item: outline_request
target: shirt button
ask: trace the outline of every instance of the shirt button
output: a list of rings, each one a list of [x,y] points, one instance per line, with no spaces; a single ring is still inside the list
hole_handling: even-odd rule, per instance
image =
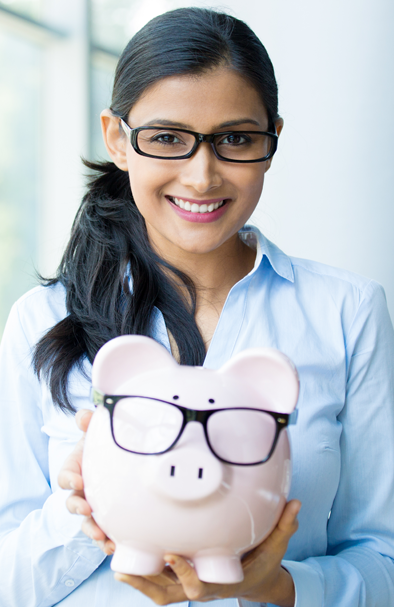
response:
[[[76,584],[75,583],[72,579],[69,579],[65,581],[65,585],[68,587],[72,587]]]

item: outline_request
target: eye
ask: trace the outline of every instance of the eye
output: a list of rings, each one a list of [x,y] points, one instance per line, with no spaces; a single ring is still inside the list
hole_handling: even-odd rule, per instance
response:
[[[234,132],[227,135],[218,141],[218,145],[238,146],[247,144],[251,142],[251,138],[247,134],[240,132]]]
[[[215,403],[215,400],[212,398],[210,398],[208,402],[211,404]]]
[[[169,133],[163,133],[152,137],[152,141],[161,142],[165,144],[172,144],[177,143],[181,140],[173,134]]]
[[[162,146],[178,146],[185,145],[185,136],[183,133],[171,131],[167,131],[153,132],[154,133],[147,131],[146,136],[148,137],[147,142],[149,145]],[[144,137],[143,131],[142,133],[141,131],[140,136]]]

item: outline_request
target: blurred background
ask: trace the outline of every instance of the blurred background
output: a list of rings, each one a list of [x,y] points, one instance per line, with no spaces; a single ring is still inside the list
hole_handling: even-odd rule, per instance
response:
[[[109,105],[113,75],[118,56],[131,36],[151,18],[167,10],[190,5],[220,8],[246,21],[260,37],[272,59],[279,84],[280,111],[285,121],[285,128],[253,222],[288,254],[310,258],[357,272],[381,282],[386,291],[390,312],[394,319],[394,249],[392,233],[394,225],[393,185],[394,137],[394,3],[390,0],[332,0],[326,3],[309,0],[228,0],[224,3],[174,0],[0,0],[0,334],[13,301],[37,283],[36,270],[49,277],[55,271],[69,234],[71,223],[84,191],[84,171],[79,157],[108,158],[101,140],[99,112]]]

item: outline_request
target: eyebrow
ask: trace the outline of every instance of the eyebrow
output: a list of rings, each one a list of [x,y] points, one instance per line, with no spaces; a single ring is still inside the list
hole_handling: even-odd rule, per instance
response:
[[[158,118],[150,121],[144,124],[144,126],[155,126],[153,125],[162,126],[170,126],[189,130],[193,130],[190,126],[184,123],[179,122],[166,119],[162,119]],[[249,118],[242,118],[242,119],[224,122],[217,126],[218,129],[226,128],[246,124],[250,124],[260,126],[259,122],[253,119]]]

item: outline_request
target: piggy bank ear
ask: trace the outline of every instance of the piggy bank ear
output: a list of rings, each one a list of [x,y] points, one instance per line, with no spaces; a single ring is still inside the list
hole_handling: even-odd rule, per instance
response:
[[[95,388],[107,394],[111,394],[121,384],[135,376],[154,370],[177,366],[176,362],[166,349],[149,337],[134,335],[118,336],[106,343],[98,352],[93,363],[92,376],[92,383]]]
[[[295,408],[297,402],[299,390],[299,381],[297,371],[290,359],[277,350],[270,348],[255,348],[241,352],[222,367],[219,372],[244,382],[253,388],[253,392],[261,397],[262,408],[282,413],[291,413]]]

